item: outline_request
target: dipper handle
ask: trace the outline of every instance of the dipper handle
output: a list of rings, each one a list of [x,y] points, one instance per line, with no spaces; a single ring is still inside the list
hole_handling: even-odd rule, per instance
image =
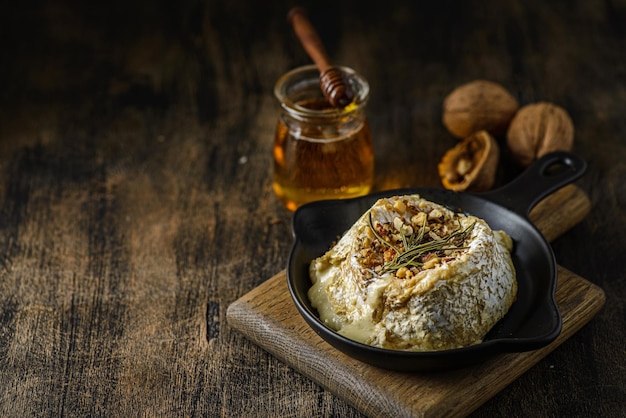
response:
[[[353,98],[353,92],[345,80],[342,72],[331,64],[324,47],[315,29],[309,20],[303,8],[299,7],[295,7],[288,12],[287,19],[293,28],[302,45],[319,70],[320,74],[320,86],[326,98],[331,105],[335,107],[344,107],[351,103]]]

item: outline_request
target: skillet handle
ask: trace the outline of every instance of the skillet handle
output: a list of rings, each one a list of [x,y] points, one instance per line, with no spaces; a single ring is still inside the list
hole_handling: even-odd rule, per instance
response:
[[[504,186],[494,190],[479,194],[485,198],[499,204],[527,218],[534,206],[545,197],[564,186],[578,179],[585,173],[587,166],[586,161],[571,152],[557,151],[544,156],[528,167],[524,172],[511,182]]]

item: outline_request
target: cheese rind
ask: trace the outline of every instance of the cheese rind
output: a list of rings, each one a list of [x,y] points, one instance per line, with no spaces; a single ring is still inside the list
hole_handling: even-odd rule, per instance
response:
[[[423,199],[417,194],[380,199],[352,226],[328,252],[312,261],[309,270],[313,285],[308,293],[312,306],[317,309],[322,322],[346,337],[368,345],[391,349],[418,351],[433,351],[463,347],[481,342],[486,333],[505,315],[514,301],[517,293],[515,271],[511,258],[512,240],[505,232],[492,230],[483,219],[453,212],[438,204]],[[427,240],[445,239],[447,235],[459,230],[469,231],[460,245],[423,257],[418,267],[411,265],[403,271],[387,268],[408,238],[419,232],[422,226],[431,237]],[[386,236],[376,235],[372,227],[382,232]]]

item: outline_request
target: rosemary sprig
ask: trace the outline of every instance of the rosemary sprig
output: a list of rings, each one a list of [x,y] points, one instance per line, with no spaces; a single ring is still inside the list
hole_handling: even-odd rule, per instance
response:
[[[399,231],[401,235],[403,244],[403,249],[401,250],[381,236],[375,228],[373,222],[371,212],[369,215],[369,225],[376,238],[383,244],[391,248],[395,251],[395,256],[393,260],[383,264],[381,273],[398,270],[403,267],[421,267],[423,264],[420,260],[426,255],[430,253],[438,253],[448,250],[458,250],[466,248],[455,244],[455,242],[463,242],[476,223],[474,222],[463,230],[459,221],[459,227],[446,237],[439,240],[433,240],[425,241],[424,239],[427,223],[426,218],[418,233],[407,237],[402,230]]]
[[[376,238],[383,244],[388,246],[393,249],[396,253],[397,254],[401,251],[392,244],[392,243],[384,239],[378,232],[374,226],[372,218],[372,214],[370,211],[369,216],[369,225]]]

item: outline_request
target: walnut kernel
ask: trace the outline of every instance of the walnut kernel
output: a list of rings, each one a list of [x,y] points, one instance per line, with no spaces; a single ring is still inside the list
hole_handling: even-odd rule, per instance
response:
[[[448,189],[456,191],[484,191],[490,189],[494,183],[499,160],[499,146],[493,137],[486,131],[479,131],[468,137],[446,152],[438,166],[439,173],[443,186]]]

